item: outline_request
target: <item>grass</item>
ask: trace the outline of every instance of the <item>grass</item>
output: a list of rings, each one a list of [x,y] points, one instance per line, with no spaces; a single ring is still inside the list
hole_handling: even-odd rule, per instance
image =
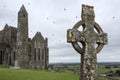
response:
[[[42,71],[31,70],[23,69],[13,69],[5,68],[1,67],[3,68],[0,67],[0,80],[79,80],[79,76],[74,74],[70,72],[56,72]],[[106,69],[100,69],[99,72],[103,73],[107,71]],[[102,77],[100,78],[98,79],[100,80],[105,80],[107,79]]]
[[[99,70],[99,74],[104,74],[110,71],[111,71],[115,72],[116,70],[120,70],[120,68],[112,68],[108,69],[104,68],[99,68],[98,72]],[[106,78],[102,77],[101,76],[100,80],[106,80]],[[119,79],[120,79],[120,77],[113,77]]]
[[[100,78],[98,79],[100,80],[105,80],[107,79],[102,77]]]
[[[108,69],[104,68],[99,68],[98,72],[99,70],[99,74],[103,74],[108,72],[111,71],[115,72],[116,70],[120,70],[120,68],[112,68]]]
[[[0,80],[79,80],[79,77],[76,75],[70,72],[55,72],[41,71],[37,71],[22,69],[14,70],[14,69],[0,68]]]
[[[108,72],[109,71],[111,70],[109,69],[103,68],[99,68],[98,70],[99,74],[104,74]]]

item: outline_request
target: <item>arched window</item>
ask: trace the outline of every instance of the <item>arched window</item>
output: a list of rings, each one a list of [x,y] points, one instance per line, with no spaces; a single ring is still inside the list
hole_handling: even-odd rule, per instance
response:
[[[13,59],[16,60],[16,55],[14,51],[13,54]]]
[[[23,13],[23,17],[26,17],[25,13],[24,15]]]
[[[34,48],[34,61],[36,61],[36,48]]]
[[[40,61],[40,48],[38,48],[38,58]]]

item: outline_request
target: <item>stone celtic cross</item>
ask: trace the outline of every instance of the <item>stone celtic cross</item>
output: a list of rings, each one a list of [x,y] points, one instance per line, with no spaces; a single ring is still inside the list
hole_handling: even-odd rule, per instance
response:
[[[96,54],[100,52],[105,44],[107,44],[107,34],[103,32],[103,31],[100,26],[96,23],[94,19],[95,17],[94,10],[92,6],[84,5],[82,5],[82,16],[81,14],[82,20],[75,24],[73,28],[68,30],[67,31],[67,42],[72,43],[72,45],[77,52],[81,54],[81,73],[80,77],[81,79],[79,80],[98,80],[98,73],[97,60],[97,56]],[[82,27],[83,29],[84,30],[80,31],[77,29],[79,28]]]

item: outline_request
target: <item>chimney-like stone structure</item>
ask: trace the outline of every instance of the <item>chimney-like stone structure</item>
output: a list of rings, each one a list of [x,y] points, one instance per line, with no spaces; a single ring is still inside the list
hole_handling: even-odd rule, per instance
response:
[[[18,25],[17,40],[17,59],[18,63],[21,68],[28,68],[29,67],[29,63],[28,50],[28,14],[23,4],[18,13]]]

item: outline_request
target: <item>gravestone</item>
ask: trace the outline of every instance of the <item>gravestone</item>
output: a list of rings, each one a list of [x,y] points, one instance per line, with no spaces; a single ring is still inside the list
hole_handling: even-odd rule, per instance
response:
[[[79,80],[98,80],[98,74],[97,57],[97,53],[99,53],[102,49],[105,44],[107,44],[107,34],[103,32],[103,31],[99,25],[95,22],[95,15],[94,10],[92,6],[84,5],[82,5],[82,14],[81,16],[82,20],[75,24],[73,28],[68,30],[67,31],[67,42],[72,44],[73,48],[79,53],[81,54],[81,68],[80,73],[81,71],[80,77],[81,79]],[[80,31],[77,29],[81,28],[81,26],[83,30]]]
[[[14,68],[19,69],[20,69],[20,67],[16,59],[15,62]]]
[[[20,69],[20,67],[17,60],[15,60],[15,62],[14,67],[10,67],[13,69]]]

